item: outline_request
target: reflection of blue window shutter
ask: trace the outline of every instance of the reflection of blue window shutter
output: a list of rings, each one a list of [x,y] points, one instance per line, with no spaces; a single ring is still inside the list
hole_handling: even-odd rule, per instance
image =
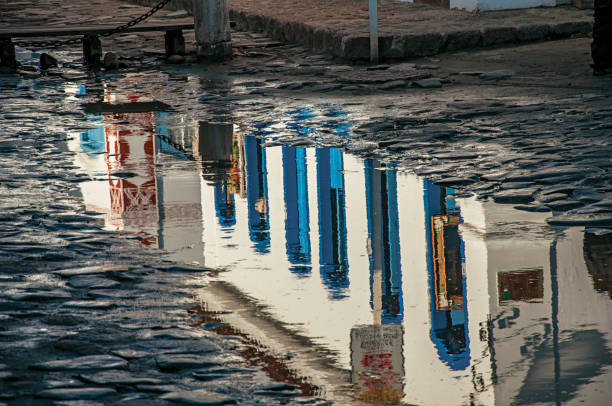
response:
[[[336,299],[342,297],[342,291],[349,286],[346,241],[346,228],[343,165],[342,153],[335,148],[322,148],[316,150],[317,168],[317,181],[320,243],[319,248],[319,261],[321,265],[321,275],[326,286],[330,289],[331,297]]]
[[[306,172],[305,150],[301,148],[297,148],[289,146],[282,146],[283,162],[283,173],[284,197],[286,212],[285,226],[286,246],[286,253],[291,264],[310,264],[311,258],[310,247],[309,224],[309,214]],[[311,269],[308,267],[299,267],[300,274]],[[294,270],[298,270],[298,268],[291,268]]]
[[[265,158],[265,150],[261,145],[261,140],[253,136],[245,136],[245,155],[247,179],[247,197],[248,209],[249,231],[250,239],[254,243],[254,247],[257,251],[262,253],[269,252],[270,242],[268,215],[267,178]],[[263,201],[264,205],[260,206]]]

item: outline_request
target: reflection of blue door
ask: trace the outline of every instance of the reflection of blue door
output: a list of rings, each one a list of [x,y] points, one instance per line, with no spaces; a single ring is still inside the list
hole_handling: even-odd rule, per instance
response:
[[[248,218],[250,239],[254,242],[254,246],[257,251],[264,253],[269,251],[270,244],[267,187],[266,159],[265,150],[261,145],[262,141],[254,136],[245,136],[245,153],[247,186]]]
[[[316,150],[317,170],[318,203],[319,211],[320,255],[321,274],[324,282],[331,291],[333,299],[342,297],[342,291],[349,286],[346,238],[345,201],[344,188],[343,163],[342,153],[337,148],[323,148]]]
[[[382,324],[401,323],[403,316],[403,305],[401,285],[401,266],[399,232],[396,170],[380,170],[380,165],[377,161],[366,160],[365,165],[366,197],[367,209],[368,235],[371,246],[371,252],[369,256],[370,266],[371,306],[374,302],[374,280],[373,276],[375,271],[380,271],[382,278]]]
[[[298,273],[310,272],[311,253],[309,229],[309,212],[307,186],[306,157],[306,149],[287,146],[282,146],[283,168],[284,197],[286,212],[285,231],[287,256],[291,264],[291,271]]]
[[[426,228],[428,277],[430,289],[430,312],[432,320],[432,326],[430,337],[436,346],[440,359],[448,365],[452,370],[464,370],[469,366],[470,358],[468,327],[467,298],[465,280],[463,273],[464,253],[463,242],[460,236],[458,228],[460,221],[459,211],[452,196],[454,192],[452,188],[440,187],[430,181],[426,180],[424,190],[425,216]]]
[[[83,151],[89,154],[106,152],[106,140],[105,127],[103,121],[103,116],[99,115],[94,115],[88,114],[87,117],[90,122],[100,121],[100,124],[94,126],[86,132],[80,134],[80,144]]]

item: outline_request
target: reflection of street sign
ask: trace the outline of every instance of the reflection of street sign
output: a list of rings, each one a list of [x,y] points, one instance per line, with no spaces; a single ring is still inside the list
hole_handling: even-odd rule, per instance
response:
[[[355,386],[356,392],[355,396],[357,400],[369,403],[399,403],[403,396],[404,363],[403,354],[403,327],[399,324],[387,324],[383,325],[356,326],[351,331],[351,349],[352,381]]]

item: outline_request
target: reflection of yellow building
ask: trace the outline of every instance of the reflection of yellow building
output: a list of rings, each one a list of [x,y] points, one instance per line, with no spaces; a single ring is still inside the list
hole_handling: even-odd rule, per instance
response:
[[[463,269],[460,260],[450,260],[447,250],[445,245],[445,229],[448,227],[458,227],[460,223],[460,216],[456,214],[448,215],[435,215],[431,217],[433,257],[434,273],[434,281],[436,292],[436,310],[463,310],[463,298],[461,286]],[[449,256],[453,256],[452,251]]]

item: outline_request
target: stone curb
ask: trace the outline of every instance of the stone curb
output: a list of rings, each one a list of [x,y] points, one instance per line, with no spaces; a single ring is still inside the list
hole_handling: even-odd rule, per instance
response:
[[[554,24],[532,24],[520,26],[502,26],[479,29],[454,31],[445,33],[437,32],[419,34],[391,35],[380,34],[379,39],[379,51],[381,59],[397,59],[421,57],[435,55],[439,53],[540,41],[567,38],[577,34],[586,34],[592,31],[593,23],[586,21],[571,21]],[[269,17],[230,10],[230,19],[235,22],[239,29],[263,33],[271,36],[274,40],[290,43],[299,43],[314,50],[328,52],[337,57],[349,60],[364,60],[369,58],[369,36],[365,34],[357,35],[340,31],[293,22],[285,22]]]

